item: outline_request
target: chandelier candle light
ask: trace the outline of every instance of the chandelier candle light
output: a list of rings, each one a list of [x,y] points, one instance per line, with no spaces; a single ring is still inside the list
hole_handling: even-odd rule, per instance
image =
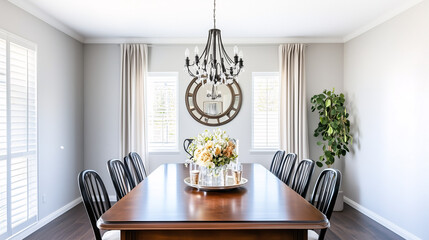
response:
[[[196,82],[204,84],[208,83],[217,85],[222,84],[231,84],[236,81],[239,74],[243,69],[243,54],[241,50],[240,53],[237,46],[234,47],[234,57],[230,59],[224,48],[222,41],[220,29],[216,29],[216,0],[214,0],[214,7],[213,14],[214,26],[212,30],[210,28],[207,42],[204,50],[200,56],[198,47],[195,47],[194,55],[194,60],[192,63],[189,57],[189,49],[186,49],[185,54],[185,71],[187,71],[192,78],[197,78]]]

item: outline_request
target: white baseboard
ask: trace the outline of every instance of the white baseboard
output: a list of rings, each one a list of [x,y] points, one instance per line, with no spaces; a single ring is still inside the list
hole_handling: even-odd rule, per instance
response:
[[[394,223],[381,216],[374,212],[364,207],[356,202],[345,196],[344,197],[344,202],[346,203],[358,211],[372,219],[385,227],[406,239],[413,240],[420,240],[422,239],[418,237],[404,229],[400,227]]]
[[[53,220],[63,214],[77,205],[82,201],[80,197],[76,199],[65,205],[42,219],[41,219],[35,223],[24,229],[18,233],[7,239],[10,240],[18,240],[23,239],[36,231],[52,221]]]

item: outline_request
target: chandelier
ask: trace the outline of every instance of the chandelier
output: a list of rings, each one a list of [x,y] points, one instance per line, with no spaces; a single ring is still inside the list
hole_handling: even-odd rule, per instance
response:
[[[191,61],[189,57],[189,49],[186,49],[185,54],[185,72],[187,71],[192,78],[196,78],[197,83],[207,84],[208,83],[217,85],[222,84],[232,84],[243,69],[243,55],[241,50],[239,53],[237,45],[234,48],[234,57],[230,59],[224,48],[222,41],[220,29],[216,29],[216,0],[214,0],[213,19],[214,25],[213,29],[210,29],[206,45],[201,55],[200,56],[198,47],[195,47],[194,55],[194,61]]]

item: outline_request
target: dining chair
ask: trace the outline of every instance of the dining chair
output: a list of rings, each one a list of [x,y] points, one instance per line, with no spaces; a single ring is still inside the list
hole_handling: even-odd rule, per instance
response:
[[[111,205],[107,191],[103,182],[99,175],[93,170],[83,170],[78,176],[78,183],[82,199],[94,233],[96,240],[120,240],[120,231],[116,230],[107,231],[102,235],[100,230],[97,226],[97,221],[101,216],[104,212],[110,209]]]
[[[316,182],[310,201],[310,203],[314,206],[326,216],[328,220],[330,219],[336,200],[341,182],[341,173],[339,170],[328,168],[321,172]],[[308,239],[315,240],[313,239],[323,240],[325,236],[327,229],[328,228],[320,230],[320,234],[318,234],[312,230],[308,230]]]
[[[283,160],[285,152],[284,150],[278,150],[275,154],[271,163],[270,168],[270,172],[274,174],[275,176],[279,177],[280,175],[280,170],[281,164]]]
[[[280,166],[279,177],[285,184],[289,185],[291,179],[292,173],[294,169],[296,160],[297,158],[297,154],[293,153],[288,153],[284,158],[281,163]]]
[[[189,156],[191,160],[193,157],[192,155],[189,151],[189,147],[192,142],[193,142],[193,139],[185,139],[183,143],[183,146],[185,151]]]
[[[314,171],[314,167],[315,163],[313,160],[309,159],[304,159],[299,162],[299,163],[294,175],[294,177],[290,185],[291,188],[305,199],[307,192],[312,175]]]
[[[147,174],[146,169],[141,158],[139,154],[135,152],[131,152],[128,154],[129,155],[124,157],[124,160],[125,166],[128,170],[130,174],[131,178],[134,182],[135,187],[136,186],[147,177]]]
[[[131,175],[129,172],[128,168],[125,167],[124,163],[123,163],[118,159],[112,159],[107,162],[107,164],[108,170],[112,180],[113,185],[115,189],[118,201],[122,198],[135,187],[135,184],[131,177]]]

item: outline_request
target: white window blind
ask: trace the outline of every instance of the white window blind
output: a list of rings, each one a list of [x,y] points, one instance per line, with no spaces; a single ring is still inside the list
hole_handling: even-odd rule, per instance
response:
[[[5,239],[18,232],[36,221],[38,212],[37,159],[37,134],[36,55],[35,46],[16,37],[0,32],[0,239]]]
[[[178,151],[178,120],[177,91],[178,89],[177,84],[178,78],[177,73],[149,73],[146,86],[147,104],[148,136],[148,150],[153,152],[156,151]]]
[[[280,146],[280,82],[278,73],[253,73],[252,76],[253,93],[252,106],[252,149],[257,150],[271,150],[278,149]]]

